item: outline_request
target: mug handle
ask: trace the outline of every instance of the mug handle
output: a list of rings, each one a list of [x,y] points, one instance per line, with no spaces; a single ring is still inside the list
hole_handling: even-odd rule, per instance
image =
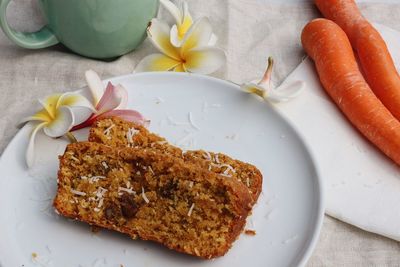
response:
[[[36,49],[48,47],[59,43],[56,37],[47,26],[45,26],[37,32],[29,33],[21,32],[13,30],[8,24],[6,18],[6,13],[7,7],[11,0],[0,0],[0,25],[4,32],[7,37],[12,41],[18,45],[25,48],[32,49]]]

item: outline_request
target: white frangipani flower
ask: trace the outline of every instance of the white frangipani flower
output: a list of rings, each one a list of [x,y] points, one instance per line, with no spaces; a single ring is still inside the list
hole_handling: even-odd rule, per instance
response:
[[[264,75],[260,82],[252,82],[241,85],[241,89],[249,93],[255,94],[261,97],[265,100],[269,100],[273,102],[283,102],[288,101],[294,98],[299,95],[299,94],[305,86],[305,81],[295,81],[291,83],[287,84],[285,83],[275,89],[271,84],[271,78],[273,66],[273,59],[270,57],[268,60],[268,66]]]
[[[176,47],[180,47],[183,43],[184,38],[186,34],[194,22],[192,17],[189,11],[188,5],[186,1],[180,1],[179,7],[177,6],[169,0],[160,0],[160,2],[163,6],[172,16],[175,19],[175,23],[170,30],[170,41],[172,45]],[[213,46],[217,43],[217,38],[215,34],[211,34],[210,38],[207,43],[209,46]]]
[[[212,34],[212,28],[208,18],[202,18],[193,23],[183,38],[182,43],[180,47],[176,47],[171,44],[170,38],[170,29],[167,24],[157,19],[153,19],[147,30],[148,36],[153,45],[161,52],[147,56],[136,66],[136,72],[147,71],[166,71],[189,72],[204,74],[209,74],[214,72],[220,68],[226,61],[226,57],[224,51],[218,48],[210,46],[208,44]]]
[[[26,153],[26,161],[29,168],[33,165],[35,156],[35,138],[38,132],[43,129],[44,133],[48,136],[54,138],[60,137],[66,135],[72,139],[72,135],[68,135],[73,126],[86,120],[94,110],[94,108],[88,100],[80,94],[80,91],[61,94],[54,94],[49,96],[44,99],[39,101],[42,107],[42,109],[32,116],[23,119],[22,123],[30,122],[30,124],[34,126],[29,139],[28,147]]]
[[[38,132],[43,129],[44,134],[52,138],[57,138],[63,136],[67,136],[71,142],[77,141],[71,133],[72,131],[91,126],[97,119],[116,116],[129,121],[144,125],[148,125],[149,121],[144,118],[138,111],[126,109],[128,98],[128,93],[122,85],[115,86],[109,82],[105,87],[96,72],[90,70],[86,72],[86,80],[88,84],[88,91],[81,90],[59,94],[55,94],[48,96],[44,99],[39,101],[42,107],[37,113],[24,119],[21,123],[28,123],[33,126],[26,154],[26,160],[28,167],[32,167],[35,159],[35,138]],[[84,95],[91,95],[92,101],[88,100]]]

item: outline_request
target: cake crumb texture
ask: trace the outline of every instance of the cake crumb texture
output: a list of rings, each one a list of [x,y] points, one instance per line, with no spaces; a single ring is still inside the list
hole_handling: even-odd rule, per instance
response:
[[[252,197],[252,204],[255,204],[262,189],[262,174],[255,166],[232,158],[221,153],[215,153],[202,150],[184,151],[168,143],[166,139],[148,131],[145,127],[129,122],[117,117],[110,117],[96,121],[90,131],[89,137],[89,141],[100,143],[110,146],[119,147],[152,148],[158,150],[163,153],[183,159],[185,162],[189,162],[218,174],[226,178],[230,178],[241,183],[247,187]]]
[[[130,147],[119,148],[91,142],[82,142],[68,145],[64,154],[60,158],[60,167],[58,175],[58,189],[54,204],[57,211],[64,216],[85,222],[91,225],[115,230],[126,234],[135,239],[151,240],[162,244],[174,250],[202,258],[208,259],[224,255],[244,228],[246,218],[252,207],[252,198],[246,186],[179,158],[163,153],[158,149],[147,146],[138,148]],[[163,138],[151,135],[137,138],[141,131],[138,125],[139,132],[134,135],[134,142],[141,141],[147,144],[156,142]]]

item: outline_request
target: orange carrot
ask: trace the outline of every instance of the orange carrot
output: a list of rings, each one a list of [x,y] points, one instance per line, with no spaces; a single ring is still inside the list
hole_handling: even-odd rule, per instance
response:
[[[384,153],[400,166],[400,123],[389,111],[376,96],[372,91],[363,77],[358,67],[350,42],[343,30],[336,24],[330,20],[322,19],[316,19],[307,24],[303,30],[301,38],[303,46],[309,56],[314,60],[319,77],[326,91],[345,115],[358,130]]]
[[[345,32],[349,38],[354,49],[357,53],[367,81],[371,88],[381,101],[398,120],[400,120],[400,78],[396,69],[392,58],[388,50],[385,42],[377,31],[361,14],[356,4],[353,0],[314,0],[317,6],[324,16],[338,24]]]

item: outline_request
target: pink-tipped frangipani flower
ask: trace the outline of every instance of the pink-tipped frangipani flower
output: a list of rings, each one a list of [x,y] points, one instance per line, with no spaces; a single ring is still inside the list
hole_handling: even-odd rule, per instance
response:
[[[271,81],[273,67],[274,63],[272,57],[268,57],[268,64],[267,68],[263,77],[259,82],[255,81],[247,83],[241,85],[241,89],[246,92],[257,95],[264,99],[275,103],[288,101],[298,96],[305,86],[305,82],[300,80],[289,83],[284,83],[278,87],[274,88]]]
[[[92,70],[88,70],[85,74],[86,79],[95,109],[95,112],[85,121],[73,127],[72,131],[84,128],[89,127],[97,120],[103,118],[117,116],[125,120],[133,122],[138,124],[147,126],[149,122],[138,111],[126,109],[128,98],[128,94],[125,88],[119,84],[115,86],[109,81],[105,89],[103,83],[97,73]]]

